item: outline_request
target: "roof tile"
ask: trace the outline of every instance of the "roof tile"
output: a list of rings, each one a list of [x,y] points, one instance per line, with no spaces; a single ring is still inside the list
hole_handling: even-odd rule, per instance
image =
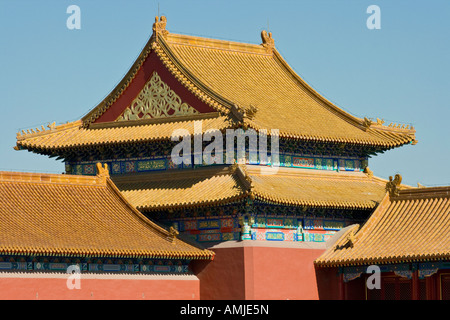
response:
[[[167,240],[169,232],[150,221],[127,202],[109,178],[103,179],[96,177],[5,172],[0,172],[0,252],[8,254],[26,253],[31,254],[83,255],[102,256],[126,256],[130,257],[143,256],[156,258],[163,252],[166,257],[188,256],[199,259],[210,259],[214,253],[193,246],[175,238],[173,242]]]

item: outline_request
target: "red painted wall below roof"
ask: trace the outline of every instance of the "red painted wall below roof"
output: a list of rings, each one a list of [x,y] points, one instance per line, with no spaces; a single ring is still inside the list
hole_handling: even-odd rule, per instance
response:
[[[245,285],[244,262],[244,251],[240,248],[225,248],[213,250],[216,254],[213,261],[192,261],[190,265],[194,272],[201,279],[200,292],[200,299],[205,300],[214,300],[218,299],[225,300],[245,300]]]
[[[277,248],[251,247],[244,248],[246,257],[246,273],[248,281],[246,283],[246,299],[265,299],[263,300],[281,299],[286,300],[315,299],[319,299],[315,271],[313,261],[319,257],[324,251],[315,249]]]
[[[147,81],[150,79],[154,71],[156,71],[163,81],[174,91],[178,94],[183,102],[187,103],[201,113],[214,112],[215,110],[210,107],[205,103],[200,100],[181,84],[167,69],[161,62],[155,52],[151,52],[147,57],[131,83],[122,94],[112,105],[108,110],[95,121],[95,123],[115,121],[131,103],[142,89]]]
[[[200,295],[199,284],[198,279],[183,280],[149,280],[127,279],[83,279],[83,273],[80,281],[81,289],[68,289],[66,283],[69,275],[65,278],[53,278],[3,277],[0,278],[0,300],[131,300],[198,300]]]
[[[319,299],[318,289],[313,261],[323,253],[325,249],[314,249],[286,247],[240,246],[229,248],[211,248],[216,254],[214,260],[207,264],[194,264],[193,268],[200,281],[200,298],[210,300],[214,299],[249,300],[286,300]]]

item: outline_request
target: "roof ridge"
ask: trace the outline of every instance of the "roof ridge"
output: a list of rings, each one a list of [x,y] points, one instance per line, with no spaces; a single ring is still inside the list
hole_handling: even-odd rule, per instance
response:
[[[344,120],[364,131],[366,131],[370,128],[376,130],[381,130],[391,132],[396,132],[403,133],[407,132],[414,135],[415,131],[413,127],[410,129],[405,129],[404,126],[400,128],[400,125],[396,127],[394,126],[391,127],[392,123],[388,126],[383,125],[384,121],[380,122],[378,118],[376,123],[374,123],[370,120],[365,117],[361,118],[353,115],[339,107],[330,101],[322,95],[310,85],[300,76],[295,72],[278,51],[277,51],[275,47],[273,49],[274,55],[273,53],[274,60],[280,63],[283,68],[293,76],[295,80],[323,103],[335,114],[339,116]],[[376,124],[376,126],[372,128],[372,124]]]
[[[147,225],[159,232],[160,234],[164,236],[168,236],[170,232],[166,229],[153,222],[142,214],[137,208],[136,208],[128,201],[126,199],[111,179],[112,178],[108,177],[106,179],[106,185],[113,191],[117,198],[121,200],[123,204],[127,206],[139,219]]]
[[[437,197],[450,197],[450,186],[439,186],[435,187],[423,187],[403,189],[398,190],[398,195],[391,198],[392,201],[409,200],[428,198]]]
[[[218,166],[204,167],[200,167],[195,169],[187,170],[181,170],[152,172],[124,175],[114,177],[113,181],[118,184],[123,183],[143,183],[143,179],[146,182],[157,181],[161,181],[180,180],[187,179],[195,177],[200,179],[203,178],[210,178],[214,176],[228,175],[232,174],[230,172],[229,165],[216,165]],[[213,176],[210,175],[213,173]]]
[[[81,125],[83,121],[79,120],[75,120],[77,121],[68,122],[63,124],[57,125],[54,122],[50,124],[50,123],[46,126],[50,129],[45,129],[44,125],[42,125],[40,130],[39,128],[33,129],[28,129],[25,133],[25,130],[21,130],[23,131],[17,133],[17,141],[21,141],[30,138],[39,136],[43,136],[49,134],[73,128]]]
[[[155,42],[152,43],[152,48],[157,54],[161,61],[173,76],[185,87],[202,101],[210,105],[213,109],[227,114],[230,113],[230,109],[235,103],[229,100],[213,90],[209,84],[205,83],[196,77],[193,73],[183,62],[179,60],[177,56],[170,47],[170,46],[166,41],[164,37],[157,37]]]
[[[23,172],[4,171],[0,171],[0,182],[14,182],[37,183],[57,183],[61,184],[82,185],[92,184],[105,186],[105,183],[97,176],[76,175],[64,174],[41,173]]]
[[[335,240],[334,244],[331,246],[317,258],[313,263],[320,266],[324,264],[324,259],[331,253],[335,251],[339,248],[342,248],[348,245],[352,245],[352,243],[348,243],[350,239],[354,240],[355,232],[359,232],[361,229],[359,224],[355,224],[348,226],[340,236],[339,238]],[[349,238],[350,235],[353,235],[352,238]]]
[[[229,51],[263,55],[270,56],[273,54],[267,52],[265,48],[260,44],[253,44],[244,42],[228,40],[197,36],[179,34],[169,33],[166,37],[166,41],[170,44],[176,44],[188,46],[200,47],[214,49],[219,49]]]
[[[314,170],[303,168],[287,167],[283,167],[279,166],[276,175],[281,176],[294,176],[311,177],[320,179],[329,178],[336,179],[349,178],[359,180],[365,180],[368,178],[367,174],[363,174],[363,172],[357,171],[339,171],[339,172],[332,170]],[[246,165],[248,171],[250,175],[264,175],[264,173],[258,173],[262,166],[260,165]]]

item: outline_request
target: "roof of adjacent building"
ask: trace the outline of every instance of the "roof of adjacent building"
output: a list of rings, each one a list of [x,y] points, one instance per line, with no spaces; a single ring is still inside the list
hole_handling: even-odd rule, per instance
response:
[[[175,124],[160,124],[156,118],[154,122],[143,123],[139,120],[129,120],[127,126],[113,121],[103,130],[96,126],[96,120],[108,111],[115,102],[126,94],[146,60],[152,54],[156,54],[159,60],[178,82],[200,101],[220,114],[214,123],[219,129],[238,125],[245,128],[262,129],[279,129],[280,137],[313,141],[354,144],[383,147],[387,149],[410,143],[416,143],[414,128],[403,125],[384,125],[382,120],[373,121],[366,118],[362,119],[351,115],[328,101],[301,79],[284,60],[275,48],[271,34],[262,33],[263,44],[258,45],[172,34],[165,29],[166,19],[156,20],[153,35],[130,70],[122,80],[102,102],[79,121],[38,132],[18,133],[17,148],[63,148],[75,146],[105,143],[144,141],[151,139],[167,139],[169,127],[176,126],[181,121],[176,116],[172,119]],[[212,126],[211,119],[203,119],[204,127]]]
[[[196,169],[187,171],[146,173],[129,175],[113,176],[114,181],[126,199],[141,211],[195,207],[231,203],[247,197],[273,204],[309,207],[359,209],[372,209],[380,202],[385,193],[386,180],[375,177],[362,172],[341,172],[278,167],[277,172],[267,171],[275,168],[251,165],[230,165]]]
[[[94,177],[67,175],[31,173],[0,172],[0,254],[17,255],[37,255],[138,258],[197,259],[212,259],[213,252],[189,244],[177,238],[177,232],[172,229],[168,231],[152,222],[126,201],[118,189],[104,172]]]
[[[315,261],[316,265],[324,267],[329,266],[342,266],[397,263],[401,262],[450,260],[450,187],[425,187],[400,190],[393,194],[387,193],[383,200],[363,226],[355,225],[351,227],[323,254]]]

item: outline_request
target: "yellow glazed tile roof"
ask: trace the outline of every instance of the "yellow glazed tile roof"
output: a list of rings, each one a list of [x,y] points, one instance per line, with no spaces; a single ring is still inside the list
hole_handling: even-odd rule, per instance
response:
[[[91,125],[91,128],[83,128],[81,121],[74,122],[58,126],[53,129],[40,132],[23,135],[18,135],[17,145],[16,148],[37,149],[50,150],[86,146],[92,146],[104,144],[110,144],[151,141],[160,140],[169,140],[175,129],[187,129],[191,135],[194,131],[194,121],[201,121],[203,132],[209,129],[214,129],[221,130],[230,127],[228,120],[224,117],[219,116],[205,117],[201,116],[197,117],[179,117],[175,120],[167,121],[167,118],[163,119],[149,120],[141,120],[135,121],[130,124],[122,122],[106,123]]]
[[[269,203],[299,206],[359,209],[368,209],[373,208],[380,202],[384,195],[386,181],[358,172],[349,173],[339,172],[317,172],[313,170],[289,168],[280,168],[277,174],[270,175],[262,174],[260,166],[241,165],[197,169],[189,172],[166,172],[147,174],[138,174],[113,177],[115,183],[127,200],[140,210],[155,210],[167,208],[202,206],[213,204],[228,203],[249,196]]]
[[[271,175],[262,174],[258,168],[253,168],[249,167],[247,171],[253,186],[252,190],[256,197],[262,200],[279,204],[284,204],[315,207],[325,207],[355,209],[370,209],[375,207],[381,200],[384,195],[384,190],[385,182],[379,178],[369,177],[365,174],[361,172],[354,172],[350,173],[333,171],[327,172],[313,170],[303,169],[279,168],[278,173]]]
[[[111,127],[107,130],[81,130],[92,125],[126,90],[151,52],[155,52],[161,61],[177,80],[181,83],[195,96],[221,114],[224,118],[220,117],[221,123],[214,123],[217,129],[239,125],[245,128],[262,129],[279,129],[281,137],[314,141],[366,145],[391,148],[410,143],[415,144],[415,129],[402,125],[384,125],[382,120],[373,121],[352,116],[328,101],[313,89],[291,69],[274,47],[272,38],[264,35],[262,45],[256,45],[173,34],[165,30],[165,22],[156,22],[153,29],[154,33],[127,74],[105,99],[78,122],[72,125],[71,133],[61,131],[18,134],[17,147],[60,148],[77,145],[76,141],[79,137],[82,144],[111,143],[118,141],[144,141],[149,139],[168,139],[170,124],[158,128],[157,122],[144,125],[130,121],[134,129],[121,129]],[[170,120],[180,124],[179,119]]]
[[[307,84],[291,69],[274,47],[269,53],[262,45],[252,45],[170,34],[165,37],[158,38],[162,51],[161,56],[166,56],[179,63],[178,69],[191,75],[207,88],[211,95],[215,95],[242,109],[255,107],[254,115],[244,120],[247,125],[255,129],[279,129],[282,137],[331,142],[341,142],[393,147],[414,141],[414,130],[394,129],[376,122],[369,125],[363,120],[350,115],[323,98]]]
[[[126,199],[140,210],[146,210],[181,207],[187,207],[220,203],[233,201],[242,198],[246,193],[245,187],[241,183],[226,167],[211,167],[213,168],[198,169],[187,172],[180,171],[176,172],[159,172],[147,174],[140,174],[128,176],[117,176],[113,177],[115,183]]]
[[[169,232],[149,220],[127,202],[109,178],[105,176],[88,177],[67,175],[0,172],[0,254],[114,257],[167,258],[212,259],[213,252],[201,249],[186,243],[177,238],[173,231]]]
[[[450,258],[450,187],[432,187],[428,188],[419,188],[400,190],[397,195],[386,194],[383,200],[365,224],[360,229],[357,224],[351,228],[337,240],[338,241],[314,262],[319,266],[340,266],[393,263],[409,261],[430,261]]]

